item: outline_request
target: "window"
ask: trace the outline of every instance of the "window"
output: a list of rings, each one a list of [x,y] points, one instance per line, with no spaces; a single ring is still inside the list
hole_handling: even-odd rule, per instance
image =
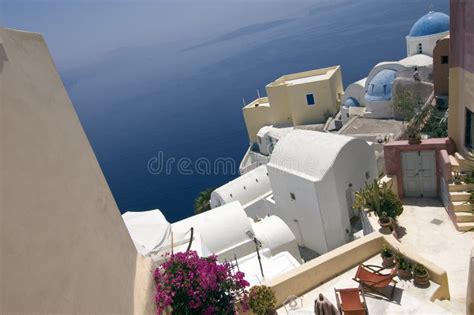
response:
[[[306,97],[307,105],[315,105],[315,101],[314,96],[313,94],[307,94]]]
[[[447,56],[441,56],[441,64],[448,64],[449,62],[449,57]]]
[[[422,45],[420,42],[418,45],[418,53],[422,54],[421,53],[423,52]]]
[[[296,198],[295,199],[295,194],[290,192],[290,196],[291,200],[295,200]]]
[[[474,121],[474,114],[470,110],[466,108],[465,129],[465,145],[468,149],[472,149],[474,148],[473,143]]]

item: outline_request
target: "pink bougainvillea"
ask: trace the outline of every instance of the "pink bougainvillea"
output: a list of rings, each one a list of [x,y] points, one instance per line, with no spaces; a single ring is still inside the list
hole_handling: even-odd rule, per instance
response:
[[[164,310],[171,306],[174,314],[234,314],[236,310],[234,305],[238,299],[244,309],[248,308],[247,304],[248,298],[245,288],[250,285],[244,278],[244,273],[240,272],[232,272],[232,266],[228,263],[217,263],[217,256],[203,257],[199,257],[195,251],[190,251],[183,253],[177,253],[170,256],[169,260],[156,269],[154,274],[156,286],[156,301],[158,314],[162,314]]]

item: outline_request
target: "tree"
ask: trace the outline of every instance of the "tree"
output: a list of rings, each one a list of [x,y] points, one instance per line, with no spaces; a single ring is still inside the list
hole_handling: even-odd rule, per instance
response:
[[[406,90],[399,90],[396,95],[396,99],[395,99],[393,104],[395,111],[399,113],[403,118],[406,124],[407,135],[409,139],[420,139],[420,125],[422,124],[425,117],[430,114],[430,106],[423,107],[424,103],[422,99],[418,93],[414,93],[410,91]]]
[[[213,192],[214,188],[209,188],[204,191],[200,192],[194,203],[194,210],[195,214],[198,214],[202,213],[211,209],[210,201],[212,190]]]
[[[427,135],[432,138],[440,138],[448,136],[448,128],[447,124],[448,116],[448,111],[443,112],[435,108],[434,107],[429,118],[421,131]]]

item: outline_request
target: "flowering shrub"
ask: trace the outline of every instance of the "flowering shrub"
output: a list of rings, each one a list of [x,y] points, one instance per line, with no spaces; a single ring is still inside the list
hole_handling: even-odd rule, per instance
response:
[[[234,304],[238,298],[242,299],[242,306],[247,309],[247,301],[248,297],[245,288],[250,285],[244,278],[244,274],[241,272],[232,273],[232,268],[229,263],[221,264],[217,262],[217,256],[212,256],[205,258],[201,257],[194,251],[190,251],[183,253],[177,253],[170,256],[169,260],[156,269],[154,274],[156,286],[156,300],[158,315],[170,306],[175,314],[235,314]]]
[[[264,315],[273,314],[276,302],[276,298],[274,293],[272,289],[264,285],[259,286],[254,286],[250,289],[249,298],[249,304],[252,311],[258,315]]]

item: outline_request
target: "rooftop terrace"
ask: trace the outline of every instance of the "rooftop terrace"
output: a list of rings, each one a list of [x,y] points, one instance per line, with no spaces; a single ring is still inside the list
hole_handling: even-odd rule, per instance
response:
[[[453,225],[446,211],[437,200],[427,199],[406,199],[404,207],[404,211],[399,220],[399,242],[391,236],[381,237],[392,247],[401,251],[410,259],[423,264],[430,270],[431,282],[429,288],[418,288],[410,281],[395,279],[399,282],[392,302],[366,294],[366,298],[369,314],[465,314],[469,264],[474,232],[458,232]],[[376,243],[381,234],[377,231],[367,236],[345,245],[327,254],[321,256],[287,274],[287,279],[281,279],[269,283],[276,291],[282,303],[286,294],[291,296],[291,291],[302,298],[302,306],[298,312],[289,312],[289,314],[305,314],[313,309],[313,303],[319,293],[323,293],[336,306],[334,289],[357,287],[357,283],[352,280],[356,271],[356,266],[360,263],[381,265],[381,259],[375,249],[381,247],[381,242]],[[287,314],[285,307],[280,307],[277,314]],[[370,221],[374,224],[375,218],[371,217]],[[302,292],[296,292],[300,287]],[[363,256],[366,252],[370,256]]]
[[[394,293],[393,301],[389,301],[379,296],[370,295],[367,291],[365,296],[368,309],[370,314],[448,314],[444,308],[434,303],[430,302],[431,295],[438,289],[439,285],[431,281],[429,288],[419,288],[413,285],[413,281],[409,280],[402,280],[395,276],[397,283]],[[357,266],[339,276],[334,278],[302,296],[302,300],[298,301],[301,306],[301,310],[293,310],[283,307],[276,312],[279,314],[293,314],[304,313],[313,310],[314,302],[320,292],[336,306],[336,302],[334,288],[340,289],[343,288],[354,288],[359,285],[352,279],[356,273]],[[367,265],[380,265],[381,259],[378,254],[363,263]],[[389,294],[392,287],[386,288],[385,293]]]
[[[269,87],[281,85],[293,85],[304,84],[312,82],[320,81],[329,79],[337,70],[339,66],[330,67],[308,71],[298,73],[290,74],[282,76],[274,81],[267,85]]]
[[[270,103],[269,102],[268,97],[262,97],[256,99],[250,103],[244,106],[244,109],[250,108],[263,107],[270,107]]]

